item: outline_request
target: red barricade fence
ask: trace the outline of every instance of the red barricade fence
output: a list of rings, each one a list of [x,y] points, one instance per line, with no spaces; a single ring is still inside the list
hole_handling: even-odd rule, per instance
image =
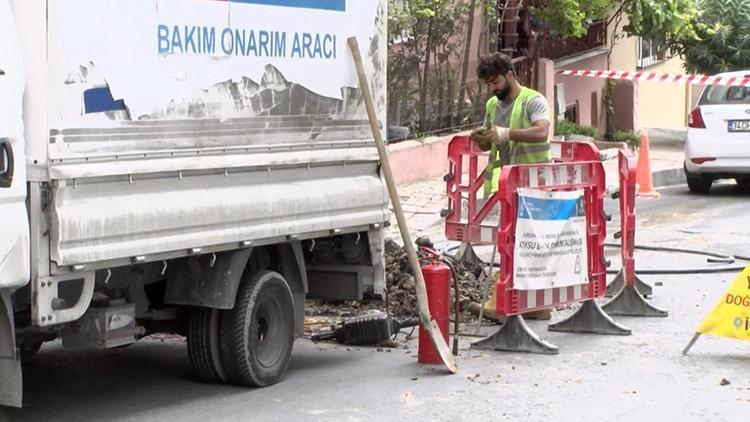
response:
[[[497,192],[485,200],[480,209],[478,201],[483,192],[484,168],[478,161],[482,151],[473,144],[469,137],[456,137],[449,143],[448,152],[450,169],[445,178],[449,206],[446,212],[446,237],[450,240],[491,245],[496,239],[500,260],[500,276],[497,285],[497,314],[508,316],[506,323],[493,335],[474,343],[472,347],[497,350],[548,353],[557,353],[556,347],[538,337],[525,323],[521,315],[529,311],[542,310],[582,301],[582,306],[572,315],[564,320],[549,326],[550,331],[581,332],[604,334],[629,335],[630,330],[614,322],[593,299],[604,297],[606,290],[606,267],[604,253],[607,220],[604,213],[603,204],[606,188],[605,174],[598,149],[590,142],[552,142],[553,163],[503,167]],[[519,188],[531,188],[550,191],[582,190],[585,209],[588,274],[588,283],[540,290],[520,290],[514,286],[514,255]],[[499,205],[500,212],[499,226],[484,222],[492,208]]]
[[[628,316],[641,316],[664,317],[668,316],[668,312],[652,305],[645,300],[643,296],[652,294],[652,288],[637,277],[635,270],[635,243],[636,221],[636,174],[637,162],[631,151],[621,149],[618,154],[619,166],[619,179],[620,189],[619,193],[621,256],[622,263],[620,272],[610,285],[608,289],[607,296],[614,296],[612,300],[602,307],[609,315]]]
[[[501,173],[498,195],[501,208],[500,215],[500,227],[498,235],[498,251],[500,255],[500,277],[497,287],[498,291],[497,312],[503,315],[518,315],[531,311],[550,308],[605,296],[606,288],[606,269],[604,257],[604,243],[606,235],[606,224],[603,211],[603,201],[606,189],[604,169],[601,162],[588,161],[571,163],[539,164],[519,166],[506,166]],[[516,239],[516,224],[518,212],[518,188],[533,188],[556,191],[583,189],[586,220],[586,239],[588,250],[588,284],[540,290],[517,290],[514,286],[514,250]]]

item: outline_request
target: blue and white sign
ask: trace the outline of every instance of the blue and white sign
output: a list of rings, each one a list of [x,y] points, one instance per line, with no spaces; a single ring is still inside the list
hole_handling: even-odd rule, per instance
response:
[[[516,239],[514,251],[514,288],[521,290],[538,290],[584,284],[588,283],[586,224],[583,191],[551,192],[534,189],[521,188],[518,195],[518,212],[516,226]]]
[[[287,89],[306,90],[318,96],[314,101],[299,94],[291,98],[301,104],[337,101],[342,115],[353,115],[345,95],[359,84],[347,43],[347,37],[356,36],[362,50],[379,117],[385,122],[385,82],[387,2],[383,0],[57,0],[50,2],[50,26],[56,29],[51,40],[53,85],[60,91],[51,96],[61,100],[51,115],[62,120],[60,127],[79,124],[76,120],[95,118],[92,112],[127,110],[131,119],[194,118],[187,115],[175,115],[173,110],[187,104],[201,103],[207,118],[225,119],[268,114],[267,106],[250,110],[248,104],[258,91]],[[276,114],[282,108],[297,110],[303,106],[294,103],[290,106],[275,104],[271,107]],[[309,114],[334,114],[327,110],[313,110]],[[85,95],[86,104],[80,104]]]

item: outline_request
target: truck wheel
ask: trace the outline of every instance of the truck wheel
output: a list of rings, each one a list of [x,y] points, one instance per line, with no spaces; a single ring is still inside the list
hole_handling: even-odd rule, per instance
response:
[[[220,354],[219,332],[220,324],[219,319],[221,310],[202,307],[192,307],[189,313],[187,340],[188,353],[191,364],[198,378],[202,381],[212,383],[227,383],[228,379],[222,365]]]
[[[19,346],[21,359],[23,361],[21,362],[30,360],[34,358],[40,350],[42,346],[42,342],[33,342],[29,343],[24,343]]]
[[[221,343],[222,359],[230,379],[237,385],[253,387],[263,387],[276,383],[286,371],[294,342],[294,310],[292,294],[287,282],[279,273],[268,271],[260,271],[242,280],[238,293],[234,308],[223,312],[221,320]]]

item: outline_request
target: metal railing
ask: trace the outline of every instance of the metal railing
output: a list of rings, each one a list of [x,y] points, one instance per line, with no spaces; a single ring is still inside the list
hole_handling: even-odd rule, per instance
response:
[[[556,60],[582,53],[596,48],[603,47],[607,45],[606,21],[600,21],[592,23],[586,35],[576,39],[569,38],[565,39],[557,37],[554,38],[549,36],[540,38],[540,57]]]

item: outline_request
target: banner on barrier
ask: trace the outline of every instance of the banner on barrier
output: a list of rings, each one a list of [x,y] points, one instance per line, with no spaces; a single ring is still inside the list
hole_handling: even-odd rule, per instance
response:
[[[565,191],[554,192],[528,188],[518,188],[518,210],[514,254],[514,287],[519,290],[537,290],[585,284],[589,283],[588,276],[586,229],[586,223],[583,190]]]

